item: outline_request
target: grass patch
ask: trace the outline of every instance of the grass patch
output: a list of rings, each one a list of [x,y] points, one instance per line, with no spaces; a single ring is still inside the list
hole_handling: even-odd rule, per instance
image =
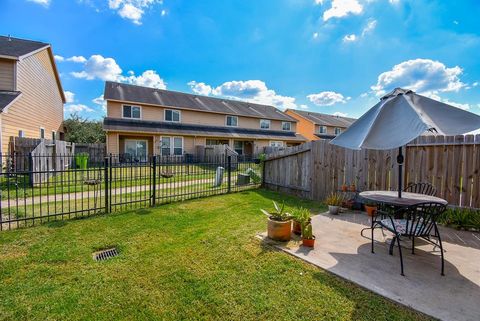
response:
[[[266,229],[266,220],[258,209],[271,207],[271,200],[282,201],[289,207],[306,207],[317,213],[325,208],[318,204],[262,190],[254,190],[166,205],[149,209],[149,213],[133,211],[68,222],[65,226],[44,225],[33,228],[0,232],[0,319],[19,320],[110,320],[114,319],[135,320],[358,320],[424,320],[425,317],[261,243],[254,235]],[[103,262],[93,262],[91,252],[113,245],[119,249],[120,255]]]

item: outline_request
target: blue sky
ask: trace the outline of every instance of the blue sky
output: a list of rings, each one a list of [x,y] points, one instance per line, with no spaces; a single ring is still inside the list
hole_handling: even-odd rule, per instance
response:
[[[479,29],[480,1],[476,0],[261,0],[202,1],[171,0],[0,0],[0,34],[52,43],[64,88],[69,98],[65,114],[75,111],[88,118],[99,120],[104,114],[101,97],[105,79],[180,91],[247,100],[274,105],[280,109],[293,108],[358,117],[379,100],[379,96],[398,86],[410,88],[418,92],[480,114],[480,33]]]

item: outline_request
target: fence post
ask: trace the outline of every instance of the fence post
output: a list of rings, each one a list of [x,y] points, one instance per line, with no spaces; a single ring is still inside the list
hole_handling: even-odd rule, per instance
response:
[[[151,191],[152,192],[151,199],[151,205],[152,207],[156,205],[156,164],[157,164],[156,160],[157,156],[153,154],[152,159],[152,167],[153,165],[152,172],[152,177],[151,182],[152,186]]]
[[[261,187],[264,188],[265,188],[265,173],[266,163],[266,159],[262,159],[264,160],[261,160],[262,170],[261,174],[262,176],[262,182]]]
[[[109,161],[108,165],[109,169],[109,212],[113,211],[112,210],[112,187],[113,175],[112,171],[113,163],[113,158],[111,152],[109,155]],[[118,176],[118,173],[117,174]]]
[[[228,182],[228,193],[232,192],[231,191],[231,158],[230,154],[227,158],[227,166]]]
[[[31,152],[29,154],[29,160],[28,158],[29,166],[29,182],[30,186],[33,186],[34,184],[33,167],[33,156]]]
[[[109,158],[107,157],[105,157],[104,168],[104,188],[105,208],[105,213],[109,213],[110,212],[109,203]]]

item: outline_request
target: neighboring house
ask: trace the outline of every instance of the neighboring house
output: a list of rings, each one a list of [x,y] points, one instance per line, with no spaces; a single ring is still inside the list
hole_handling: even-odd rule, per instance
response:
[[[65,98],[50,45],[45,43],[8,37],[0,36],[0,144],[2,153],[7,153],[10,138],[15,136],[50,139],[63,138],[63,106]]]
[[[262,152],[266,146],[278,147],[296,145],[306,141],[301,135],[296,134],[296,120],[272,106],[251,103],[138,86],[106,81],[104,98],[107,102],[107,117],[103,120],[107,138],[107,152],[114,154],[127,154],[142,157],[149,155],[173,155],[196,154],[197,146],[216,145],[227,144],[240,155],[252,156]]]
[[[297,126],[297,132],[309,140],[328,139],[332,139],[349,127],[356,119],[345,117],[326,114],[306,111],[288,109],[284,112],[298,121]]]

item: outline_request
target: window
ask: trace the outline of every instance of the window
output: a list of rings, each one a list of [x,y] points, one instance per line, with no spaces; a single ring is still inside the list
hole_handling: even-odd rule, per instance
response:
[[[55,141],[56,139],[56,131],[53,131],[51,132],[52,136],[52,140]]]
[[[283,142],[281,141],[271,141],[270,143],[270,147],[283,147]]]
[[[137,106],[123,105],[123,118],[127,118],[140,119],[141,117],[141,108]]]
[[[227,115],[226,118],[226,126],[237,127],[238,125],[238,118],[237,116],[233,116]]]
[[[270,120],[262,119],[260,121],[260,128],[263,129],[270,129]]]
[[[183,155],[183,138],[181,137],[162,137],[161,140],[161,145],[160,147],[162,156],[175,155]]]
[[[234,141],[234,147],[235,153],[236,151],[239,155],[243,155],[244,143],[243,141]]]
[[[45,138],[45,129],[41,127],[40,130],[40,138],[43,139]]]
[[[229,144],[228,140],[224,140],[210,139],[206,139],[206,144],[207,146],[216,145],[227,145]]]
[[[282,130],[287,131],[291,131],[291,122],[282,122]]]
[[[170,110],[166,109],[165,111],[165,115],[164,119],[165,121],[176,122],[180,122],[180,111],[176,110]]]
[[[323,126],[319,126],[319,133],[322,134],[326,134],[327,132],[327,127],[322,125]]]
[[[335,135],[337,135],[341,134],[342,130],[341,128],[337,127],[336,127],[334,131]]]
[[[18,137],[25,137],[25,134],[23,130],[19,130],[18,135]]]
[[[148,143],[147,140],[140,140],[129,139],[125,140],[125,154],[127,154],[136,158],[145,159],[147,158]]]

